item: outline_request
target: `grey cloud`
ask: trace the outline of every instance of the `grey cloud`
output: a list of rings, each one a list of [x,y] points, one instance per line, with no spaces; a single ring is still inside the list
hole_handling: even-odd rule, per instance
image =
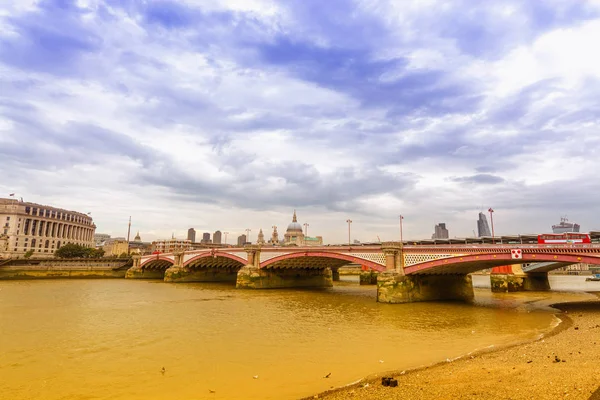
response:
[[[504,178],[495,175],[489,174],[477,174],[470,176],[456,177],[448,178],[452,181],[457,183],[472,184],[487,184],[485,185],[502,183],[505,181]]]

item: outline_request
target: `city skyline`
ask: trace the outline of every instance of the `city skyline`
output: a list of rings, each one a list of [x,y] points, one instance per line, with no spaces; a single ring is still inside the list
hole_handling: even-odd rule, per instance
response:
[[[443,221],[452,227],[452,236],[472,236],[474,214],[493,206],[495,234],[546,232],[565,213],[585,231],[600,230],[600,215],[594,171],[600,168],[598,124],[600,77],[594,40],[600,33],[600,3],[594,0],[550,5],[539,2],[472,3],[466,12],[463,2],[407,1],[400,6],[387,0],[278,2],[269,0],[204,2],[197,4],[175,2],[33,1],[4,3],[0,7],[0,63],[3,90],[0,96],[0,191],[29,201],[91,212],[99,232],[121,237],[130,214],[147,241],[184,234],[191,224],[202,232],[231,231],[230,243],[250,226],[252,238],[273,224],[285,226],[291,209],[301,210],[304,221],[330,243],[347,242],[346,219],[352,219],[352,238],[365,242],[399,237],[397,215],[404,215],[404,238],[429,238],[432,224]]]

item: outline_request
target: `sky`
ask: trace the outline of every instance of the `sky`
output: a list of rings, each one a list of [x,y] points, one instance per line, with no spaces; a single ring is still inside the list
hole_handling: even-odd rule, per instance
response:
[[[493,207],[496,234],[543,233],[563,216],[581,224],[583,231],[600,230],[600,95],[600,0],[493,1],[387,0],[0,0],[0,198],[12,193],[24,200],[91,213],[99,233],[126,236],[128,217],[145,242],[172,236],[184,238],[190,226],[200,232],[229,231],[229,243],[249,228],[252,242],[261,227],[268,238],[274,225],[282,235],[295,209],[301,224],[308,223],[308,236],[322,235],[326,244],[348,241],[348,219],[352,220],[351,237],[364,242],[400,239],[399,215],[403,215],[403,239],[430,238],[436,223],[446,222],[452,237],[474,236],[478,213]]]

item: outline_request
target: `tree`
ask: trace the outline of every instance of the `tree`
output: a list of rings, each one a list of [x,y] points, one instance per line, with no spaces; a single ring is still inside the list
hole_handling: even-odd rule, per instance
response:
[[[128,258],[131,256],[129,255],[125,252],[124,252],[118,256],[120,257],[118,258]]]
[[[66,244],[55,251],[55,257],[62,258],[101,258],[104,254],[104,250],[100,249],[96,249],[83,246],[76,244]]]
[[[28,251],[24,254],[24,258],[27,259],[31,257],[34,253],[34,250],[30,250]]]

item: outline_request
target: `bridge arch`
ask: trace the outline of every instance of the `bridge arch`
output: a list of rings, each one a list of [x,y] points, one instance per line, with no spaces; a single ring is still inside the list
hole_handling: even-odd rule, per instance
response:
[[[219,267],[230,268],[234,267],[240,268],[247,264],[246,260],[238,256],[223,252],[215,251],[217,252],[207,252],[199,254],[190,259],[184,263],[184,267],[192,267],[200,265],[211,267]]]
[[[520,264],[544,262],[551,262],[556,263],[556,268],[560,268],[562,263],[570,264],[583,263],[600,265],[600,256],[593,256],[581,254],[572,254],[545,252],[531,252],[523,253],[523,258],[519,259],[512,259],[510,252],[505,252],[501,253],[492,253],[464,255],[438,259],[424,262],[405,267],[405,274],[465,274],[475,272],[479,270],[510,264]]]
[[[372,261],[351,255],[332,252],[316,251],[300,251],[286,254],[271,258],[260,263],[260,268],[306,268],[305,264],[307,260],[323,268],[329,267],[335,269],[345,265],[353,263],[363,265],[380,272],[385,271],[385,266],[376,263]]]
[[[141,269],[166,269],[174,265],[174,261],[166,257],[160,256],[156,256],[158,257],[153,257],[146,260],[139,265]]]

